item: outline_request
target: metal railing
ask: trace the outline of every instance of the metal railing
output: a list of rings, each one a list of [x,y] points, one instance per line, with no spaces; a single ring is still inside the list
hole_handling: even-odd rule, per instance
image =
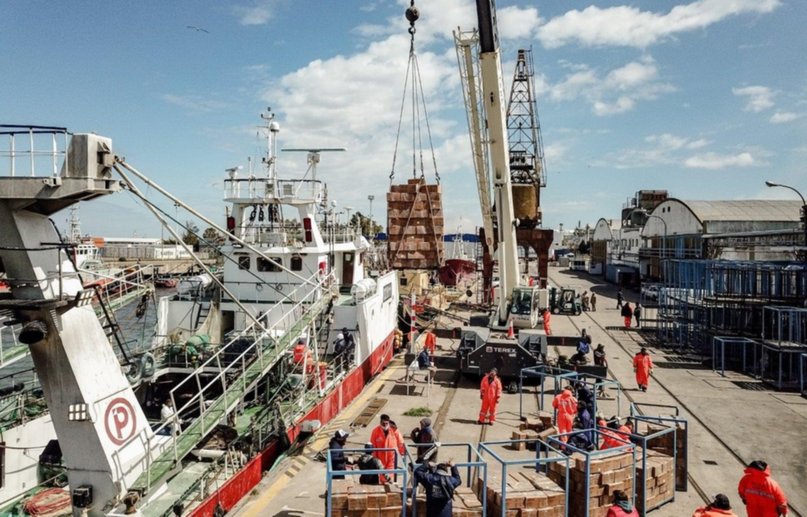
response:
[[[185,430],[177,434],[170,432],[177,422],[172,420],[162,423],[147,440],[145,479],[139,478],[135,486],[150,490],[152,482],[152,468],[156,461],[164,461],[169,458],[161,458],[167,452],[171,453],[170,461],[175,464],[224,417],[231,412],[240,401],[242,396],[273,367],[277,364],[298,333],[293,330],[302,323],[300,331],[311,322],[305,322],[305,315],[316,315],[326,307],[329,300],[325,284],[330,280],[326,277],[319,280],[318,289],[311,290],[307,283],[298,287],[305,295],[269,327],[266,321],[267,330],[257,335],[258,321],[254,322],[218,350],[209,358],[199,365],[193,373],[184,379],[172,389],[169,396],[176,410],[175,416],[194,413],[198,410],[198,415]],[[196,394],[181,407],[176,406],[177,393],[194,382]],[[153,458],[156,438],[167,431],[170,443],[159,451],[157,458]],[[243,338],[251,339],[252,343],[241,351],[233,358],[227,357]],[[183,443],[180,449],[180,442],[190,434],[196,441]],[[204,383],[202,377],[208,377],[211,370],[220,372]],[[166,445],[162,435],[157,444]],[[167,474],[167,470],[158,474],[157,479]],[[315,273],[309,280],[317,279],[320,273]],[[246,375],[251,370],[255,370],[255,375]],[[278,334],[283,334],[278,338],[273,336]]]
[[[45,126],[0,125],[0,137],[7,139],[7,145],[0,145],[0,163],[4,162],[3,158],[8,158],[8,169],[4,172],[0,169],[0,175],[13,177],[20,176],[20,162],[26,162],[30,177],[53,176],[59,175],[59,167],[63,161],[65,169],[69,171],[66,151],[68,147],[69,135],[66,128]],[[47,174],[43,169],[48,168]]]

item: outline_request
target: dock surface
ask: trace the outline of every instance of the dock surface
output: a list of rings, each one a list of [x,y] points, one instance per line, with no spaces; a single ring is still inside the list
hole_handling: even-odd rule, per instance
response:
[[[727,494],[737,515],[746,515],[736,488],[748,461],[765,460],[790,501],[790,516],[807,516],[807,490],[803,489],[807,472],[807,400],[795,393],[777,392],[751,377],[734,372],[720,374],[672,351],[655,347],[652,331],[616,330],[623,322],[616,304],[616,287],[590,275],[550,267],[550,279],[554,284],[597,293],[597,311],[574,316],[552,315],[552,332],[557,335],[578,335],[583,328],[592,336],[594,345],[605,344],[610,376],[622,384],[621,396],[615,389],[611,400],[598,401],[602,414],[628,416],[630,402],[676,406],[688,423],[688,491],[675,493],[675,499],[648,514],[661,517],[688,516],[719,493]],[[373,380],[353,403],[334,420],[320,430],[299,452],[282,458],[257,488],[230,513],[239,517],[324,515],[326,478],[325,463],[316,460],[317,453],[326,449],[333,432],[341,428],[351,432],[346,448],[361,450],[382,412],[391,416],[406,439],[421,417],[402,416],[409,409],[426,406],[434,412],[431,418],[439,440],[444,443],[508,440],[521,423],[518,394],[503,393],[495,426],[481,426],[476,423],[480,406],[478,380],[461,376],[451,369],[439,368],[433,385],[423,382],[422,374],[407,392],[405,363],[398,358]],[[647,346],[656,365],[647,393],[636,388],[631,358],[643,346]],[[523,414],[532,415],[538,413],[538,389],[529,386],[521,396]],[[457,339],[439,338],[437,355],[453,356]],[[573,354],[572,347],[550,347],[549,357]],[[366,425],[352,426],[362,414],[371,415]],[[625,299],[634,304],[639,294],[625,291]],[[441,461],[453,455],[450,449],[440,450]],[[648,308],[642,317],[653,319],[653,309]],[[552,392],[544,400],[551,404]],[[535,453],[521,452],[524,457]]]

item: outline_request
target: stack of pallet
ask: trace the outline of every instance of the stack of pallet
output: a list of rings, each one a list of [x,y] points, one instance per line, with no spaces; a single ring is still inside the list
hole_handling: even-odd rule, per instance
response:
[[[518,430],[512,433],[512,448],[516,450],[535,449],[535,442],[524,442],[518,440],[539,440],[546,441],[548,437],[558,433],[552,423],[552,416],[550,413],[540,412],[536,418],[528,418],[520,425]]]
[[[633,488],[633,453],[616,451],[611,453],[599,454],[592,456],[576,453],[572,455],[569,470],[569,476],[568,495],[570,503],[568,517],[604,517],[612,504],[614,491],[620,490],[631,495]],[[549,477],[559,485],[564,487],[566,471],[563,461],[550,464]],[[586,464],[587,460],[590,465],[588,481],[586,477]],[[586,514],[586,500],[588,500],[589,510]]]
[[[638,449],[637,454],[636,474],[637,480],[637,492],[636,507],[641,512],[652,509],[672,499],[674,492],[674,470],[673,457],[658,451]],[[645,464],[646,472],[642,467],[641,454],[646,454]],[[642,490],[646,481],[647,491],[644,495],[646,502],[642,499]]]
[[[544,474],[518,467],[512,467],[507,475],[506,492],[502,494],[502,481],[501,472],[488,472],[487,485],[479,477],[474,487],[480,500],[484,489],[487,493],[487,509],[489,515],[500,515],[504,507],[507,517],[561,517],[565,516],[566,497],[565,490]]]
[[[684,427],[680,425],[675,425],[675,437],[676,459],[675,470],[676,490],[685,490],[687,475],[686,440],[686,431]],[[660,452],[669,456],[673,456],[673,434],[667,433],[651,440],[648,444],[648,448]],[[652,434],[665,429],[660,427],[648,426],[648,430],[647,434]]]
[[[452,517],[480,517],[483,515],[482,504],[476,494],[469,487],[461,486],[455,490],[452,506]],[[426,496],[421,488],[417,494],[416,517],[426,517]],[[414,515],[411,511],[411,506],[407,510],[408,515]]]
[[[442,203],[441,188],[439,184],[429,185],[422,179],[411,179],[404,185],[392,185],[387,195],[388,231],[388,251],[390,267],[394,269],[436,269],[442,265],[444,252],[444,221]]]
[[[331,503],[333,516],[344,517],[368,517],[372,516],[385,517],[393,517],[400,516],[402,511],[402,495],[401,488],[393,484],[387,485],[368,485],[358,484],[358,476],[347,476],[347,479],[335,479],[332,483]]]

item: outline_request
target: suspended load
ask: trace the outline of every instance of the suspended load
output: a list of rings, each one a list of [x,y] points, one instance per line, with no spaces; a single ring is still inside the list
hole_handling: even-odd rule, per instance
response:
[[[389,267],[399,270],[436,270],[442,265],[444,253],[443,232],[444,225],[440,179],[437,169],[417,57],[414,47],[415,23],[420,16],[412,1],[405,15],[409,22],[410,46],[406,78],[390,177],[390,189],[387,195],[387,222]],[[411,153],[412,178],[405,184],[393,184],[407,97],[411,99],[411,118],[412,124],[411,149],[401,150],[401,154]],[[425,177],[424,148],[422,140],[427,137],[436,184],[427,184]]]

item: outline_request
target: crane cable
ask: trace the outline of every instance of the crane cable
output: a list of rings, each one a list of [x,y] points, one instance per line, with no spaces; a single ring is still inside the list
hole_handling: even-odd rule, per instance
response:
[[[421,127],[421,117],[425,123],[427,137],[432,158],[436,181],[439,185],[440,180],[429,123],[419,66],[414,46],[414,39],[416,31],[415,23],[419,17],[419,11],[414,5],[414,0],[410,0],[410,6],[406,11],[406,17],[410,24],[408,31],[410,38],[409,58],[407,66],[397,129],[391,170],[389,177],[391,185],[394,178],[403,117],[411,71],[412,83],[411,87],[412,119],[412,164],[413,178],[418,179],[418,153],[419,155],[420,179],[425,177],[423,151],[423,133]]]

